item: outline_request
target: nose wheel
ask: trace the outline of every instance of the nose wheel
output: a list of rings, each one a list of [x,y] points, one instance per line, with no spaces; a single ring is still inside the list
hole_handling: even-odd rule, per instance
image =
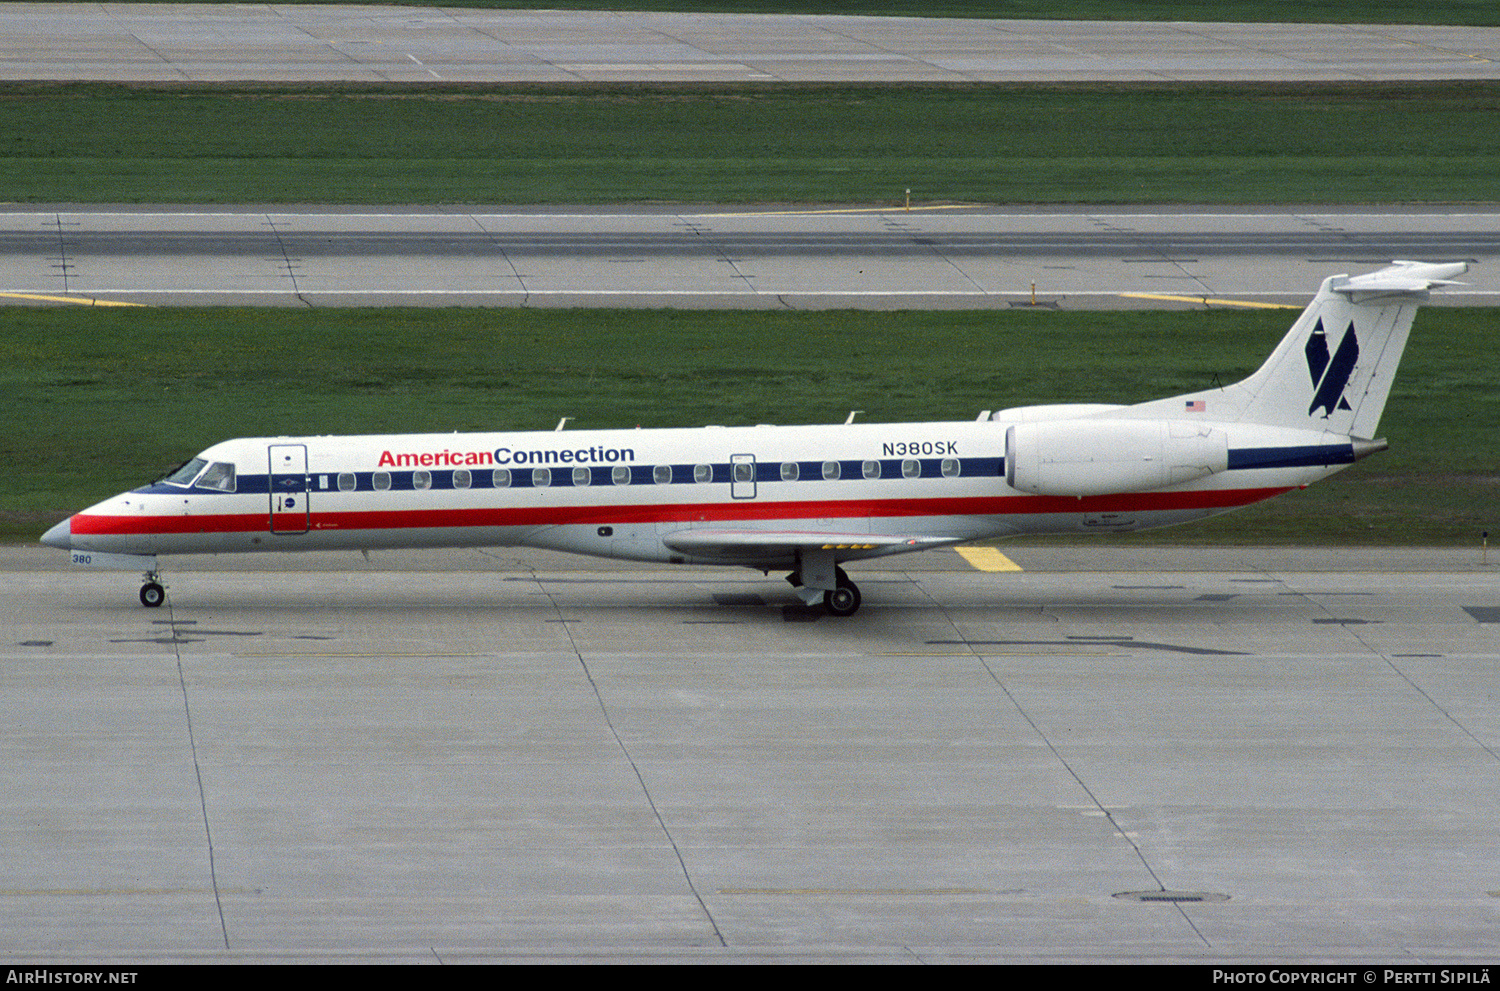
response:
[[[165,602],[165,589],[158,579],[158,575],[154,572],[147,572],[146,580],[140,589],[139,596],[142,606],[149,608],[158,608]]]

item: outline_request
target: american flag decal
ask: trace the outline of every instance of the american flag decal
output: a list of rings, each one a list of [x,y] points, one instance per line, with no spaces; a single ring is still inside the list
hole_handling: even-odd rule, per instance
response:
[[[1185,402],[1185,412],[1206,412],[1206,402],[1199,400],[1196,401],[1190,400]]]

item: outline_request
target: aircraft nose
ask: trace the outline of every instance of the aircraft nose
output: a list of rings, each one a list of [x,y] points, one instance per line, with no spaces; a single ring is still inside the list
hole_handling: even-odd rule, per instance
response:
[[[71,517],[52,527],[40,538],[40,542],[45,545],[61,549],[71,549]]]

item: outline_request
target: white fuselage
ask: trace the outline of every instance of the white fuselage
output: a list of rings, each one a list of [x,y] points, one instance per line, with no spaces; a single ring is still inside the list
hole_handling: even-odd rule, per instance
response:
[[[1191,521],[1252,503],[1324,477],[1353,460],[1348,437],[1235,423],[1204,424],[1228,456],[1191,482],[1102,494],[1036,494],[1008,486],[1005,459],[1008,422],[984,421],[672,429],[257,438],[229,440],[201,452],[200,460],[219,469],[185,481],[166,480],[108,499],[71,517],[69,537],[74,550],[137,554],[525,545],[628,559],[781,566],[796,556],[771,540],[760,546],[753,534],[910,535],[947,542],[1022,535],[1134,530]],[[667,538],[694,530],[736,533],[742,544],[687,551],[669,546]],[[837,559],[847,560],[914,549],[889,542],[841,549]]]

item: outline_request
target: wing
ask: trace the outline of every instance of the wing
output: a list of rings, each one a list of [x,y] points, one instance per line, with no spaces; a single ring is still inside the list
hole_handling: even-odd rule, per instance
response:
[[[961,543],[965,538],[940,537],[916,535],[884,535],[865,533],[841,533],[806,531],[726,530],[692,529],[663,536],[663,542],[668,548],[696,559],[729,563],[762,564],[771,566],[794,563],[798,555],[819,552],[831,553],[836,560],[848,560],[924,550]]]

